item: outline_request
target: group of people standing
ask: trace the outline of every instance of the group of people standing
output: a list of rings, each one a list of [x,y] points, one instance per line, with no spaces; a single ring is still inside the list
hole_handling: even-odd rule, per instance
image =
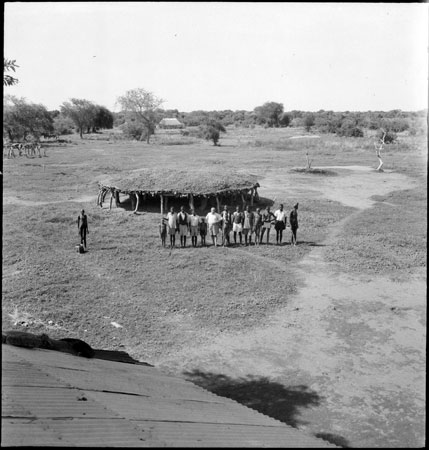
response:
[[[238,205],[232,214],[226,204],[220,215],[213,206],[207,216],[198,216],[193,208],[188,214],[182,206],[177,214],[172,206],[166,217],[161,220],[160,231],[164,246],[166,234],[170,239],[170,248],[176,247],[176,234],[179,234],[181,247],[186,247],[187,234],[190,234],[192,246],[197,248],[197,236],[201,236],[201,246],[206,246],[206,234],[210,235],[214,246],[218,247],[218,237],[221,233],[221,246],[231,246],[230,234],[233,233],[234,244],[243,244],[243,236],[245,246],[251,245],[253,235],[255,245],[260,245],[266,232],[266,243],[269,244],[270,231],[273,226],[276,231],[276,244],[281,245],[283,238],[283,232],[286,228],[287,222],[287,213],[284,209],[284,205],[280,204],[279,208],[273,213],[268,205],[263,213],[259,207],[253,213],[250,206],[246,206],[243,212]],[[291,230],[291,245],[297,245],[296,237],[298,226],[298,203],[296,203],[289,215],[289,222]]]

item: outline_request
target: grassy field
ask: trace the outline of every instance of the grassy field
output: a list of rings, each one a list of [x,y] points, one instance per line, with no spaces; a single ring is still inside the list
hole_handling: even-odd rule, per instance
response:
[[[291,268],[325,237],[329,225],[347,217],[353,210],[339,203],[306,195],[304,185],[300,199],[304,233],[300,233],[301,244],[295,249],[271,246],[230,249],[201,248],[170,251],[161,248],[157,232],[159,213],[142,211],[137,216],[122,208],[109,211],[95,207],[97,181],[104,176],[144,167],[196,169],[202,166],[247,171],[261,178],[260,194],[264,198],[264,178],[274,166],[289,181],[293,176],[291,169],[305,166],[305,152],[313,157],[313,166],[376,164],[371,139],[347,139],[330,136],[289,138],[293,135],[306,136],[293,129],[229,129],[218,148],[203,140],[191,145],[185,136],[182,145],[164,145],[165,136],[155,136],[153,144],[108,140],[108,135],[93,135],[93,139],[74,139],[66,146],[49,146],[46,158],[4,160],[3,259],[3,326],[10,326],[9,315],[14,309],[30,315],[41,332],[50,320],[60,326],[58,333],[66,332],[88,340],[90,344],[109,348],[124,345],[136,356],[147,359],[183,343],[166,317],[173,312],[179,312],[203,328],[212,331],[250,326],[286,302],[289,294],[298,289]],[[422,164],[422,143],[418,146],[415,138],[405,138],[385,150],[385,166],[419,179],[420,187],[411,191],[389,194],[385,199],[396,207],[381,206],[359,216],[347,225],[328,257],[330,261],[345,265],[349,270],[386,272],[424,266],[426,250],[425,168]],[[78,242],[76,219],[82,206],[86,209],[90,217],[89,252],[83,257],[74,252]],[[296,198],[279,197],[274,199],[274,209],[282,202],[290,209]],[[319,175],[306,175],[308,186],[317,185]],[[126,328],[126,333],[110,327],[110,321],[117,321]],[[248,258],[249,251],[256,258]]]
[[[400,136],[398,143],[387,146],[383,153],[386,170],[405,175],[415,182],[415,187],[374,197],[377,205],[363,211],[325,197],[319,190],[324,177],[336,178],[338,170],[334,168],[323,174],[307,174],[294,171],[305,166],[307,151],[313,160],[313,167],[352,165],[378,166],[372,138],[352,139],[326,135],[315,137],[297,129],[230,129],[221,139],[221,147],[189,137],[156,135],[151,144],[109,138],[109,133],[90,136],[84,140],[72,135],[70,145],[49,145],[46,158],[3,159],[3,282],[2,329],[24,329],[36,333],[47,332],[52,338],[77,337],[96,348],[125,350],[138,359],[156,364],[159,357],[174,353],[188,346],[209,341],[220,334],[260,326],[288,302],[305,281],[296,276],[295,267],[341,223],[336,240],[325,257],[335,270],[361,274],[381,274],[400,279],[426,267],[426,182],[426,144],[423,137]],[[288,211],[296,201],[300,202],[300,227],[297,247],[269,245],[225,248],[192,248],[162,249],[158,233],[159,213],[153,205],[134,214],[127,208],[100,209],[96,204],[99,179],[140,168],[196,169],[200,167],[244,171],[256,175],[261,185],[259,192],[263,200],[273,202],[273,210],[282,202]],[[74,247],[79,242],[76,219],[82,207],[89,216],[88,252],[82,256]],[[270,197],[263,189],[270,185]],[[119,323],[123,328],[114,327],[111,322]],[[271,243],[276,241],[272,230]]]

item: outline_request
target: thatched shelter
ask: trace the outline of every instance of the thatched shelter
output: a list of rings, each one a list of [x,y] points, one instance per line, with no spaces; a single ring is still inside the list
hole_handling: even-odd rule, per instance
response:
[[[184,128],[184,124],[180,122],[177,118],[163,118],[159,123],[159,128],[164,129],[179,129]]]
[[[168,210],[168,198],[177,198],[186,199],[189,203],[189,207],[204,210],[210,200],[215,199],[219,211],[221,201],[226,203],[239,200],[244,206],[248,201],[250,205],[259,200],[257,189],[260,186],[255,176],[247,173],[229,171],[197,170],[151,169],[141,169],[123,175],[110,177],[99,182],[99,191],[97,203],[101,207],[107,194],[110,193],[110,209],[114,198],[117,207],[120,203],[119,194],[125,194],[130,197],[133,209],[136,213],[140,205],[150,199],[159,199],[161,214]]]

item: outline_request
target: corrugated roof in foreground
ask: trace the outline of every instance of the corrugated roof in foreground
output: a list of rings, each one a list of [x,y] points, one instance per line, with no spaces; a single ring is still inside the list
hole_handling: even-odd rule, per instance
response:
[[[31,349],[2,345],[2,409],[1,446],[71,446],[122,447],[291,447],[311,448],[335,446],[321,439],[315,438],[226,398],[217,396],[181,378],[169,376],[150,366],[129,364],[104,360],[80,358],[69,354],[49,350]]]

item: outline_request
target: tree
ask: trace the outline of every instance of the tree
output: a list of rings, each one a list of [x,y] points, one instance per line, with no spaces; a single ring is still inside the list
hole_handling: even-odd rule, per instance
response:
[[[357,122],[349,119],[345,119],[337,130],[337,134],[340,136],[351,137],[363,137],[364,135],[363,130],[355,124]]]
[[[395,132],[382,128],[381,127],[376,134],[377,139],[384,144],[390,144],[395,142],[397,138],[397,136]]]
[[[4,86],[9,86],[14,85],[18,83],[18,79],[10,75],[5,73],[5,72],[10,71],[16,72],[15,71],[15,69],[20,66],[17,65],[15,60],[10,60],[4,57]]]
[[[207,124],[201,127],[201,131],[200,136],[205,139],[208,140],[212,140],[215,146],[219,145],[218,143],[220,136],[220,132],[226,133],[226,129],[224,127],[220,122],[214,121],[209,121]]]
[[[258,124],[266,124],[270,127],[279,127],[280,123],[283,113],[283,104],[274,102],[267,102],[260,106],[256,107],[254,110],[257,120]]]
[[[315,118],[313,114],[307,114],[304,118],[304,126],[307,132],[309,132],[311,128],[315,123]]]
[[[23,98],[19,98],[12,96],[6,96],[4,106],[3,128],[4,134],[6,134],[12,142],[25,140],[30,136],[39,141],[41,134],[48,134],[54,132],[52,117],[44,105],[29,103]]]
[[[64,102],[61,106],[61,112],[63,115],[72,119],[78,129],[81,138],[83,138],[83,129],[90,129],[93,125],[95,120],[97,109],[96,105],[89,101],[84,99],[80,99],[72,98],[70,102]]]
[[[291,119],[290,115],[286,113],[283,113],[280,118],[279,123],[281,127],[287,127],[290,125]]]
[[[143,131],[140,136],[140,140],[146,139],[147,143],[149,143],[150,137],[155,131],[157,121],[157,117],[154,111],[165,101],[155,96],[153,93],[141,88],[136,88],[126,92],[124,96],[118,97],[117,102],[121,107],[123,111],[127,112],[128,120],[134,119],[140,122],[143,126]]]
[[[53,118],[54,134],[58,136],[62,135],[66,135],[73,134],[75,126],[73,121],[72,119],[61,114]]]
[[[114,118],[112,113],[106,108],[102,106],[97,106],[93,125],[93,131],[96,129],[112,129],[113,127]]]

